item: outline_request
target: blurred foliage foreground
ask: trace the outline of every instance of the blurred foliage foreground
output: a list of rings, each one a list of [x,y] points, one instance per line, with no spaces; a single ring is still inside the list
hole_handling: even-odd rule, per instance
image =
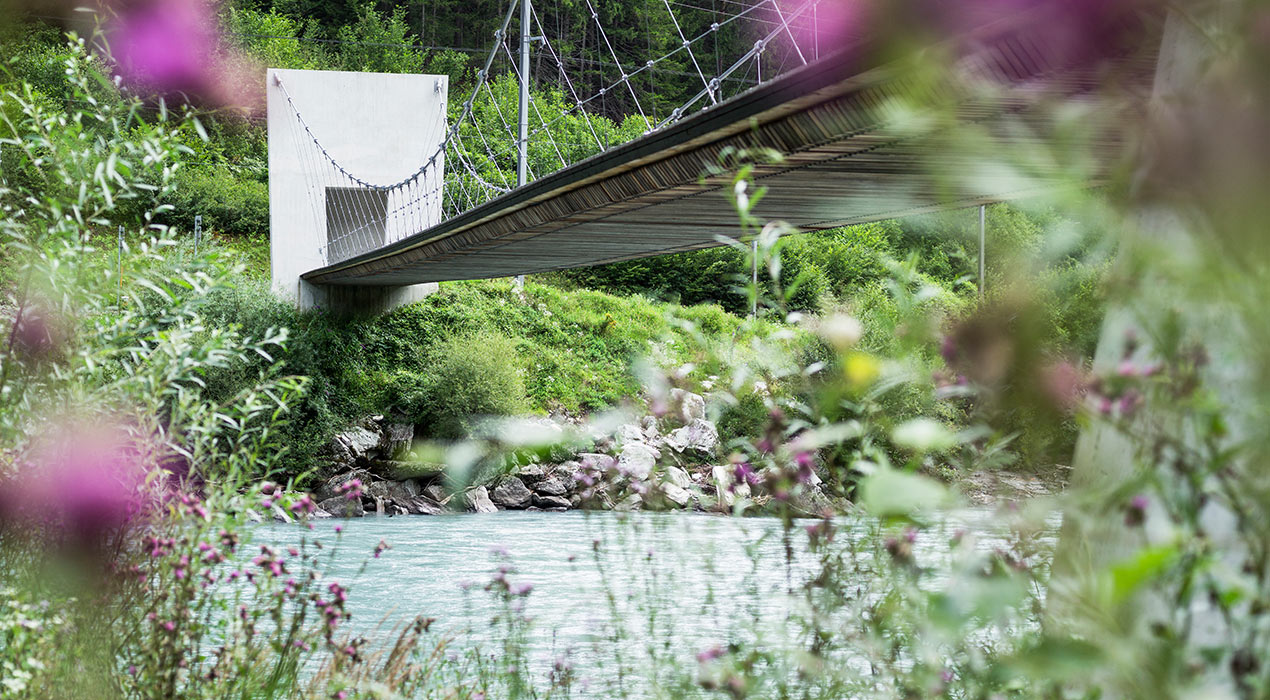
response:
[[[737,508],[758,491],[770,496],[783,520],[795,645],[766,645],[750,612],[735,610],[737,635],[688,658],[667,657],[652,643],[611,663],[626,677],[647,678],[653,696],[849,698],[860,697],[1266,697],[1270,690],[1270,524],[1265,458],[1269,375],[1256,351],[1267,346],[1265,212],[1267,116],[1265,14],[1257,5],[1234,5],[1243,21],[1208,24],[1202,15],[1173,15],[1208,55],[1187,89],[1125,119],[1135,134],[1105,201],[1069,194],[1059,203],[1092,230],[1123,233],[1111,317],[1092,373],[1047,356],[1029,335],[1026,310],[1034,292],[1023,258],[1008,295],[941,328],[925,302],[932,292],[900,264],[888,286],[898,314],[891,357],[861,346],[862,322],[845,313],[805,323],[825,347],[820,357],[791,358],[780,334],[753,336],[755,367],[798,388],[782,398],[768,397],[754,432],[735,442],[731,465]],[[249,513],[276,508],[303,519],[314,507],[307,496],[258,479],[278,466],[281,433],[305,384],[270,359],[288,341],[285,329],[256,333],[206,322],[198,302],[236,276],[214,260],[168,255],[172,233],[158,223],[133,232],[118,262],[93,247],[124,206],[152,222],[181,160],[188,116],[167,111],[143,120],[135,103],[100,103],[81,47],[65,64],[83,107],[51,110],[29,91],[6,91],[0,104],[7,308],[0,383],[0,572],[0,697],[564,697],[589,693],[568,662],[537,678],[522,658],[529,627],[521,603],[534,592],[507,566],[494,571],[484,591],[503,603],[497,648],[451,655],[423,616],[389,641],[349,636],[342,625],[352,582],[322,578],[324,556],[337,543],[311,538],[292,550],[249,546]],[[1002,415],[1054,422],[1072,412],[1084,427],[1073,492],[1002,517],[1014,533],[1005,547],[983,553],[967,532],[929,554],[912,546],[953,495],[922,471],[931,455],[977,467],[1000,462]],[[846,538],[841,519],[797,520],[781,505],[817,476],[852,486],[864,532]],[[780,283],[781,226],[750,220],[760,196],[741,167],[732,194],[740,216],[752,227],[772,282],[763,304],[781,313],[794,287]],[[955,430],[935,416],[893,420],[880,397],[915,382],[964,407],[967,427]],[[536,448],[532,434],[519,441],[470,439],[451,447],[451,463],[498,461],[508,448]],[[206,377],[248,366],[253,378],[231,396],[209,396]],[[1045,157],[1070,164],[1073,183],[1087,182],[1086,158],[1000,150],[1000,161]],[[614,633],[637,637],[655,628],[655,591],[648,591],[647,620],[614,620]],[[1064,529],[1055,554],[1036,543],[1051,508],[1061,508]],[[643,391],[655,405],[684,375],[649,370]],[[948,374],[933,388],[924,364],[931,353],[942,355]],[[1082,113],[1056,110],[1058,125],[1081,134]],[[1077,245],[1080,231],[1054,234],[1053,253]],[[756,381],[756,369],[723,390],[735,399]],[[814,567],[792,566],[794,551],[812,554]],[[144,292],[119,293],[121,273]],[[1083,140],[1063,139],[1064,153],[1079,152]],[[632,488],[631,475],[597,473]],[[966,126],[965,142],[990,137]],[[386,542],[369,556],[393,556]]]

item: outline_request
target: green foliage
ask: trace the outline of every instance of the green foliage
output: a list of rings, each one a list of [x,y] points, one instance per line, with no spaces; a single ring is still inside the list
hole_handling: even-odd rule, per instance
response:
[[[172,209],[163,219],[188,234],[194,230],[194,215],[202,215],[203,232],[213,231],[233,236],[268,237],[270,221],[269,217],[268,184],[254,180],[225,177],[223,172],[214,166],[186,168],[175,180],[172,193],[167,199]]]
[[[485,417],[508,416],[523,413],[526,404],[521,362],[512,339],[485,331],[470,335],[450,338],[432,350],[427,360],[428,372],[421,387],[405,397],[407,403],[402,407],[410,419],[429,428],[430,434],[443,438],[462,438],[470,435],[476,422]]]

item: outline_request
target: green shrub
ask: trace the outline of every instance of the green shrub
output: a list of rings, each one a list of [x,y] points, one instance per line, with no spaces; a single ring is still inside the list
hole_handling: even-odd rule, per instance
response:
[[[201,168],[198,163],[193,168],[183,171],[176,180],[174,188],[167,201],[174,208],[164,216],[164,222],[188,232],[193,231],[195,215],[202,215],[203,231],[267,238],[269,231],[269,208],[268,185],[260,181],[229,176],[213,163]]]
[[[507,416],[524,412],[527,405],[520,358],[512,339],[490,332],[475,333],[446,340],[430,353],[427,374],[416,390],[417,414],[408,417],[425,428],[426,433],[438,438],[461,438],[469,436],[476,420],[483,416]]]

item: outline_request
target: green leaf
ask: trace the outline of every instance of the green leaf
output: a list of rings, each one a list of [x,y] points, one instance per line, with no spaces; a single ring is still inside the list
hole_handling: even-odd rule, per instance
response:
[[[1112,566],[1109,572],[1112,585],[1112,596],[1115,603],[1123,602],[1141,587],[1159,578],[1175,565],[1180,553],[1176,545],[1161,545],[1142,549],[1133,557]]]
[[[935,420],[927,418],[917,418],[901,424],[892,430],[892,440],[897,446],[921,453],[944,450],[955,446],[957,441],[955,435],[941,423]]]
[[[884,467],[863,479],[860,485],[860,503],[869,512],[879,517],[908,516],[918,512],[929,511],[948,504],[952,501],[952,495],[942,484],[925,476],[907,473]]]

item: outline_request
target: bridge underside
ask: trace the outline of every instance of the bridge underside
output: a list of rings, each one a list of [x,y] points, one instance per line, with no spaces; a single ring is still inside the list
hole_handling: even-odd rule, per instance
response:
[[[1060,46],[1048,45],[1043,31],[988,30],[957,56],[958,84],[931,85],[894,62],[862,71],[865,53],[845,53],[802,68],[662,130],[535,181],[508,194],[397,243],[303,275],[315,284],[390,286],[436,281],[501,277],[613,262],[720,245],[718,238],[745,235],[728,196],[732,173],[708,171],[738,149],[771,149],[784,157],[778,162],[756,164],[751,180],[768,191],[753,212],[761,221],[781,219],[802,230],[818,230],[1027,196],[1063,185],[1092,185],[1085,156],[1120,148],[1112,120],[1124,119],[1123,104],[1109,104],[1096,89],[1108,79],[1107,64],[1075,66]],[[1147,85],[1155,63],[1150,51],[1129,52],[1118,63],[1117,80],[1135,86]],[[1073,162],[1052,161],[1054,139],[1072,143]],[[1071,131],[1073,113],[1080,113],[1078,134]]]

